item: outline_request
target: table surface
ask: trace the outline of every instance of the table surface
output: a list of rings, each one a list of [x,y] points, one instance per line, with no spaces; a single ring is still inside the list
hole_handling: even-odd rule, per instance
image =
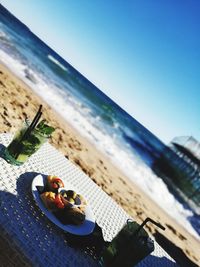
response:
[[[96,261],[86,253],[77,249],[71,248],[67,243],[63,231],[53,224],[41,211],[35,202],[31,193],[31,184],[34,177],[39,174],[52,175],[57,175],[67,182],[74,186],[80,193],[86,197],[94,213],[98,225],[102,228],[104,239],[110,242],[126,222],[130,216],[84,173],[76,166],[68,160],[50,144],[46,143],[43,147],[30,158],[26,163],[21,166],[14,166],[7,163],[4,159],[0,158],[0,231],[1,235],[0,242],[4,243],[7,251],[12,251],[7,258],[6,266],[20,266],[23,262],[23,266],[58,266],[81,267],[88,266],[92,267],[99,266],[97,261]],[[153,253],[140,262],[137,266],[177,266],[173,259],[155,242],[155,249]],[[2,151],[9,143],[12,137],[10,134],[0,134],[0,150]]]

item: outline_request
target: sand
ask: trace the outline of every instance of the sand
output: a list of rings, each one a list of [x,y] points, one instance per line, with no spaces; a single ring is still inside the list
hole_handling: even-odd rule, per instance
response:
[[[111,163],[109,159],[94,147],[90,142],[80,135],[70,124],[65,121],[24,83],[2,64],[0,64],[0,133],[14,132],[20,126],[22,121],[27,117],[33,118],[40,104],[43,104],[43,117],[47,119],[56,129],[50,142],[54,146],[67,158],[78,166],[111,197],[132,217],[140,224],[147,216],[159,222],[166,227],[165,231],[159,231],[164,239],[167,243],[160,239],[159,234],[156,234],[157,241],[163,244],[164,248],[175,257],[180,262],[186,262],[189,258],[189,264],[195,263],[200,265],[200,242],[190,234],[177,222],[168,215],[139,188],[132,182],[115,166]],[[148,231],[155,235],[155,230],[153,226],[149,226]],[[174,254],[175,250],[179,252]],[[193,265],[184,265],[188,267]],[[177,245],[174,248],[173,244]]]

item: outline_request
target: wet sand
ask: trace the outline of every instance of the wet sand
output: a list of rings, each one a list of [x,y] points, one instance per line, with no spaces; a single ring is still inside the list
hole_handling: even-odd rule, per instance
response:
[[[0,65],[0,133],[13,132],[20,126],[22,121],[27,117],[33,118],[40,104],[43,104],[43,116],[49,123],[57,129],[49,142],[54,146],[67,158],[79,167],[112,198],[132,217],[140,224],[147,216],[159,222],[166,227],[166,231],[160,233],[165,239],[171,241],[163,243],[153,226],[148,226],[148,231],[154,234],[160,244],[170,253],[170,247],[174,256],[186,263],[184,256],[198,265],[200,265],[200,241],[196,239],[189,233],[154,202],[139,188],[134,184],[115,166],[111,163],[109,159],[94,147],[90,142],[80,135],[70,124],[65,121],[24,83],[3,65]],[[179,249],[183,254],[177,254]],[[184,265],[188,267],[193,265]]]

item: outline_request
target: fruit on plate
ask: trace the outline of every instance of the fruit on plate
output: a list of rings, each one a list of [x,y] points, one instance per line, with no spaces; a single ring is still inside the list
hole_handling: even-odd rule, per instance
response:
[[[65,207],[65,206],[62,200],[61,195],[62,194],[56,194],[54,202],[58,210],[59,209],[64,209]]]
[[[85,215],[84,211],[81,210],[81,209],[74,207],[68,210],[68,215],[70,219],[70,221],[72,224],[79,225],[83,223],[85,219]]]
[[[79,194],[72,190],[68,190],[64,189],[64,184],[62,180],[56,176],[50,175],[47,178],[46,184],[44,188],[44,190],[40,191],[40,196],[46,208],[53,213],[60,222],[64,224],[68,224],[79,225],[83,223],[85,219],[85,210],[87,203],[83,196]]]
[[[56,210],[55,200],[56,194],[53,192],[45,192],[41,194],[40,195],[40,196],[46,208],[51,211]]]
[[[85,218],[85,213],[79,208],[74,207],[72,208],[66,208],[63,210],[58,210],[54,212],[53,212],[57,219],[60,220],[61,223],[66,224],[80,225],[84,222]]]
[[[78,205],[85,206],[87,205],[87,203],[83,196],[79,194],[77,194],[76,198],[78,198],[80,202],[80,204]]]
[[[47,178],[47,186],[46,184],[47,191],[51,191],[55,193],[58,193],[58,189],[59,189],[64,187],[64,183],[63,182],[59,177],[51,175],[50,174]]]
[[[45,192],[41,194],[40,195],[41,198],[46,208],[50,211],[55,211],[60,209],[64,209],[65,207],[65,206],[61,198],[61,195],[50,191],[51,192]]]
[[[65,207],[71,207],[76,206],[74,207],[82,206],[86,206],[87,204],[85,200],[81,195],[76,193],[75,191],[71,190],[64,190],[64,189],[60,191],[61,197],[62,200],[65,205]]]

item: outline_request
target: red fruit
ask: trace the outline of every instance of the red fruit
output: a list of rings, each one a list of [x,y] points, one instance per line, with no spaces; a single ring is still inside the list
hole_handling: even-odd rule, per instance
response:
[[[57,194],[55,197],[55,198],[54,202],[57,208],[59,209],[63,209],[65,207],[64,203],[63,203],[61,198],[60,195],[61,194]]]

